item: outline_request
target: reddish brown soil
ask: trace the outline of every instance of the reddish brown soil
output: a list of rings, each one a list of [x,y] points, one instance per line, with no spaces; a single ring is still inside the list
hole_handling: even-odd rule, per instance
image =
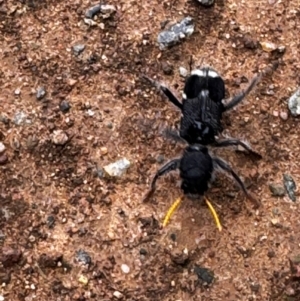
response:
[[[6,147],[5,156],[1,155],[0,218],[0,282],[7,283],[0,288],[1,300],[115,300],[114,291],[121,292],[123,300],[263,300],[300,300],[296,284],[290,279],[289,258],[299,253],[300,240],[299,203],[271,196],[268,186],[271,182],[282,183],[282,173],[291,173],[296,182],[300,184],[299,133],[299,120],[289,115],[286,121],[279,114],[288,113],[287,100],[300,83],[299,0],[283,1],[217,1],[213,8],[205,9],[192,0],[109,1],[118,7],[112,18],[95,21],[105,25],[88,28],[83,22],[84,13],[93,3],[86,0],[61,1],[57,0],[0,0],[0,67],[0,114],[8,119],[0,124],[0,140]],[[251,79],[256,72],[277,61],[279,65],[275,72],[266,76],[244,102],[226,118],[226,132],[234,137],[244,137],[264,156],[261,161],[251,161],[247,155],[224,149],[214,152],[230,162],[234,169],[250,183],[249,190],[259,198],[262,204],[258,211],[227,178],[221,176],[207,195],[220,215],[224,230],[219,233],[206,206],[200,202],[184,201],[165,230],[159,227],[167,208],[180,194],[177,173],[161,179],[153,197],[147,204],[140,201],[149,187],[150,179],[161,164],[156,161],[160,154],[167,160],[181,154],[183,146],[162,138],[158,132],[159,126],[177,124],[180,114],[164,97],[139,78],[142,73],[158,78],[179,95],[184,83],[178,72],[180,65],[188,69],[191,54],[198,65],[202,61],[219,71],[226,81],[229,97],[246,87],[241,78]],[[184,42],[162,53],[155,44],[163,20],[175,22],[188,15],[193,16],[196,25],[194,34]],[[96,169],[114,161],[124,156],[132,162],[128,172],[118,180],[99,178]],[[192,270],[195,264],[213,270],[216,280],[209,286],[201,284]],[[65,146],[53,145],[50,135],[56,130],[64,130],[70,138]],[[263,41],[286,47],[285,53],[265,52],[260,45]],[[82,266],[76,259],[76,253],[80,248],[90,255],[92,262],[89,267]],[[31,123],[18,125],[13,122],[15,114],[21,111],[25,113]],[[36,99],[35,90],[41,84],[46,88],[47,94],[41,102]],[[76,58],[71,47],[78,43],[86,44],[84,52]],[[66,115],[60,111],[59,104],[65,98],[72,107]],[[188,262],[182,266],[174,256],[188,251]],[[162,67],[167,64],[173,67],[173,75],[165,75]],[[123,274],[121,264],[129,265],[130,273]],[[79,279],[82,275],[89,281],[86,285]],[[49,216],[56,221],[49,228]],[[20,89],[20,95],[15,95],[16,89]]]

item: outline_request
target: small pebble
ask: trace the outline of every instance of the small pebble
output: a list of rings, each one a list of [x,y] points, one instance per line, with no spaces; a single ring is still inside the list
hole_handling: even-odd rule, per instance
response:
[[[0,165],[2,165],[6,163],[7,163],[8,159],[8,157],[4,154],[0,156]]]
[[[95,115],[95,112],[93,110],[89,109],[87,111],[88,116],[90,116],[91,117]]]
[[[103,16],[101,16],[105,19],[109,17],[115,12],[116,12],[116,7],[113,5],[106,4],[102,4],[101,7],[101,13],[105,15]]]
[[[37,289],[36,288],[34,284],[31,284],[30,288],[33,290]]]
[[[162,69],[165,75],[172,75],[173,73],[173,67],[169,64],[165,62],[162,62]]]
[[[276,196],[281,197],[285,195],[285,189],[282,185],[274,183],[270,183],[272,184],[269,184],[269,188],[273,196]]]
[[[123,175],[127,170],[130,166],[130,161],[125,158],[124,158],[117,161],[106,166],[104,166],[104,170],[109,176],[114,177],[119,177]]]
[[[253,283],[250,285],[250,289],[255,293],[258,293],[260,289],[261,285],[258,283]]]
[[[271,52],[277,49],[277,48],[276,44],[275,44],[271,42],[263,41],[265,42],[260,42],[260,44],[262,48],[265,52]]]
[[[97,4],[97,5],[90,7],[86,12],[85,17],[88,18],[93,18],[96,14],[100,13],[101,9],[101,4]]]
[[[275,252],[271,249],[269,249],[267,255],[270,259],[271,258],[275,257]]]
[[[90,19],[94,17],[96,14],[100,13],[104,14],[103,18],[107,18],[113,13],[116,11],[116,7],[112,5],[104,4],[98,4],[90,8],[86,11],[85,17]]]
[[[73,50],[75,54],[75,55],[79,55],[80,54],[84,51],[85,47],[85,45],[83,44],[78,44],[73,46]]]
[[[158,154],[156,161],[158,162],[156,163],[162,164],[165,160],[164,155],[160,154],[159,156]]]
[[[77,83],[77,80],[71,78],[67,80],[69,85],[72,87]]]
[[[280,116],[282,120],[287,120],[288,119],[288,115],[287,112],[282,111],[281,113],[280,111]]]
[[[279,45],[277,49],[279,53],[284,53],[286,49],[287,48],[283,45],[280,45],[280,47]]]
[[[79,279],[78,280],[79,282],[85,285],[89,284],[88,283],[88,278],[83,275],[80,275]]]
[[[124,264],[122,264],[121,267],[122,272],[126,274],[128,274],[130,271],[130,269],[128,265]]]
[[[113,296],[117,298],[118,299],[119,299],[123,298],[123,294],[121,292],[117,291],[116,290],[113,294]]]
[[[68,112],[70,109],[70,105],[68,101],[67,100],[63,100],[60,104],[59,106],[60,110],[64,113]]]
[[[290,199],[294,202],[296,201],[296,197],[295,192],[296,188],[296,184],[291,175],[287,174],[285,174],[284,173],[283,178],[284,185]]]
[[[20,111],[21,112],[17,112],[14,117],[13,121],[16,125],[20,125],[26,121],[27,116],[24,112]]]
[[[35,242],[36,238],[32,235],[29,236],[29,241],[31,242]]]
[[[183,78],[187,77],[188,73],[187,69],[186,69],[183,67],[179,67],[179,70],[180,76],[185,77]]]
[[[6,149],[4,144],[1,142],[0,143],[0,154],[2,154],[5,150]]]
[[[298,88],[298,90],[289,98],[288,103],[288,107],[290,111],[293,116],[299,116],[300,114],[300,88]]]
[[[112,129],[113,128],[113,124],[110,122],[109,121],[106,125],[108,129]]]
[[[101,146],[100,151],[102,155],[106,155],[108,152],[107,147],[102,147]]]
[[[139,252],[140,252],[140,255],[147,255],[147,250],[143,248],[141,248]]]
[[[48,216],[47,219],[47,225],[49,229],[50,227],[50,229],[54,227],[55,223],[55,219],[54,216]]]
[[[5,300],[4,296],[0,295],[0,301],[4,301]]]
[[[192,18],[188,16],[172,26],[167,30],[160,32],[157,38],[157,41],[159,45],[160,50],[164,50],[169,47],[176,44],[181,40],[191,35],[194,31],[194,23]]]
[[[195,265],[194,270],[195,274],[197,275],[199,280],[203,281],[205,283],[210,284],[212,283],[214,279],[214,275],[213,272],[206,268],[198,267],[200,266]]]
[[[19,88],[17,88],[14,92],[15,95],[20,95],[21,93],[21,89]]]
[[[213,5],[214,4],[214,0],[196,0],[202,5],[208,7]]]
[[[90,255],[85,251],[81,249],[80,250],[76,252],[76,257],[78,261],[83,263],[84,264],[90,264],[92,261]]]
[[[51,138],[52,142],[56,145],[65,145],[68,140],[69,139],[67,135],[64,131],[60,130],[55,130],[51,136]]]
[[[44,87],[41,86],[37,88],[36,95],[37,100],[41,100],[46,94],[46,91]]]
[[[93,20],[88,18],[84,18],[84,23],[89,26],[96,26],[97,24],[97,22],[93,21]]]
[[[7,125],[8,123],[9,125],[9,118],[8,120],[7,116],[3,115],[0,115],[0,122],[1,122]]]
[[[170,235],[171,240],[175,242],[176,240],[176,235],[177,234],[173,233]]]

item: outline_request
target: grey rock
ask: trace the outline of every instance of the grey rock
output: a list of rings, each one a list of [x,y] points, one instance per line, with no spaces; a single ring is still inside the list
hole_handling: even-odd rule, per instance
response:
[[[173,69],[172,65],[169,64],[165,62],[162,62],[162,69],[165,75],[172,75],[173,73]]]
[[[85,47],[85,45],[83,44],[78,44],[73,46],[73,51],[75,55],[79,55],[80,54],[84,51]]]
[[[289,98],[288,103],[288,107],[290,111],[293,116],[299,116],[300,114],[300,88],[298,88],[298,90]]]
[[[179,67],[179,70],[180,76],[185,77],[183,78],[187,77],[188,73],[187,69],[183,67]]]
[[[69,102],[65,100],[64,100],[60,103],[59,107],[62,112],[65,113],[69,111],[71,107],[70,106]]]
[[[95,15],[101,13],[105,15],[102,17],[106,18],[110,16],[110,15],[116,11],[116,7],[112,5],[104,4],[98,4],[90,8],[86,11],[85,17],[88,18],[92,19]]]
[[[285,189],[282,185],[274,183],[270,183],[272,184],[269,184],[269,188],[273,196],[283,197],[285,194]]]
[[[46,221],[48,228],[52,229],[55,225],[55,217],[52,215],[51,215],[47,217],[47,221]]]
[[[37,88],[36,95],[37,100],[41,100],[46,94],[46,91],[44,87],[41,86]]]
[[[202,5],[208,7],[213,5],[215,1],[213,0],[197,0],[197,2],[198,2]]]
[[[123,158],[121,159],[108,165],[104,166],[104,170],[109,176],[114,177],[119,177],[123,175],[127,170],[130,166],[130,161],[125,158]]]
[[[160,32],[157,39],[159,46],[160,49],[163,50],[173,45],[177,44],[180,40],[185,38],[191,35],[194,31],[194,23],[192,18],[191,17],[187,17],[183,19],[178,23],[172,26],[167,30]]]
[[[8,125],[10,121],[7,116],[3,115],[0,115],[0,122],[4,123],[4,124]]]
[[[111,16],[109,15],[111,15],[116,11],[116,7],[112,5],[104,4],[102,5],[101,6],[101,13],[104,14],[103,18],[107,18]]]
[[[287,174],[285,174],[284,173],[283,178],[284,185],[290,199],[294,202],[296,201],[296,197],[295,192],[296,188],[296,184],[291,175]]]
[[[85,251],[81,249],[76,252],[76,259],[80,262],[86,265],[90,264],[92,261],[90,255]]]
[[[112,129],[113,128],[113,124],[110,122],[109,121],[106,125],[108,129]]]
[[[251,291],[255,293],[258,293],[260,291],[261,285],[258,283],[251,283],[250,286]]]
[[[102,178],[105,176],[105,173],[103,168],[99,166],[95,166],[97,167],[93,168],[93,174],[95,177]]]
[[[203,283],[207,284],[211,284],[212,283],[214,279],[214,275],[213,272],[206,268],[199,267],[198,265],[195,265],[194,270],[195,274],[197,275],[199,280]]]
[[[100,13],[101,9],[102,4],[101,6],[101,4],[97,4],[97,5],[90,7],[86,12],[85,17],[89,18],[93,18],[96,14]]]
[[[162,164],[165,160],[164,155],[160,154],[157,156],[157,160],[156,158],[157,163]]]
[[[20,111],[16,113],[14,117],[13,121],[16,125],[20,125],[24,123],[31,123],[31,121],[27,119],[27,115],[22,111]]]

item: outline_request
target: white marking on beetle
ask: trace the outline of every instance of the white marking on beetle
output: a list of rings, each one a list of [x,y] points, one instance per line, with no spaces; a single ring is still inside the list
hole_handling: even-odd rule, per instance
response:
[[[219,75],[215,70],[209,69],[208,74],[208,76],[213,78],[220,77]]]
[[[194,69],[196,70],[192,70],[191,75],[198,75],[200,77],[204,77],[205,75],[205,71],[202,69]]]

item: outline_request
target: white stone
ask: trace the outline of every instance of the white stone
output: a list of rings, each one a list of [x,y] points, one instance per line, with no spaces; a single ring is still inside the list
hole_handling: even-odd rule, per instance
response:
[[[123,296],[123,294],[121,292],[117,291],[116,290],[113,294],[113,296],[117,298],[117,299],[121,299]]]
[[[109,176],[114,177],[119,177],[123,175],[127,170],[130,166],[130,161],[125,158],[123,158],[119,160],[106,166],[103,168],[104,170]]]
[[[0,143],[0,154],[4,152],[6,148],[5,149],[5,145],[1,142]]]
[[[300,115],[300,88],[298,88],[298,90],[289,98],[288,103],[288,107],[290,111],[293,116],[297,116]]]
[[[121,265],[121,271],[122,269],[123,273],[128,274],[130,271],[130,269],[128,265],[124,264]]]

